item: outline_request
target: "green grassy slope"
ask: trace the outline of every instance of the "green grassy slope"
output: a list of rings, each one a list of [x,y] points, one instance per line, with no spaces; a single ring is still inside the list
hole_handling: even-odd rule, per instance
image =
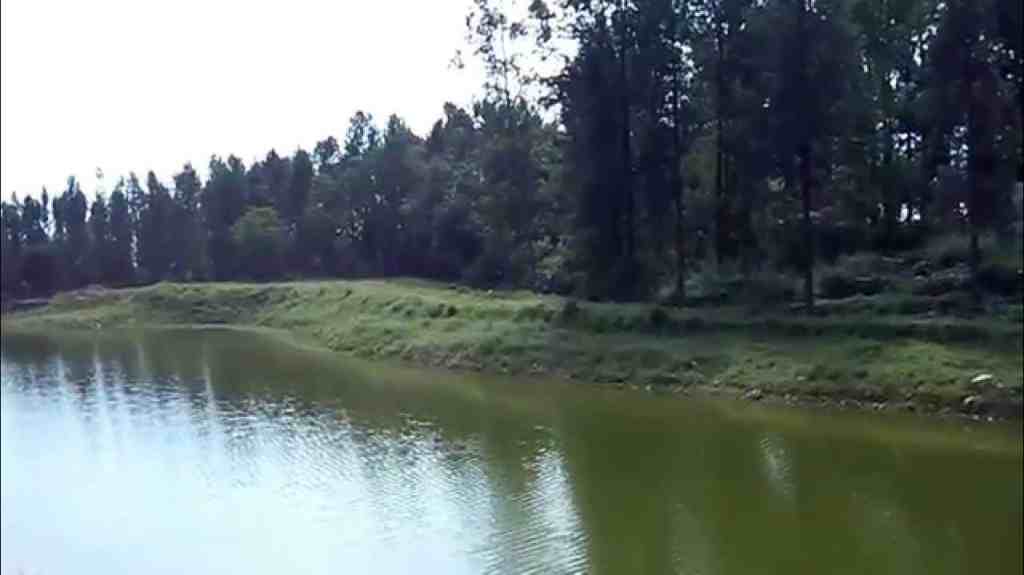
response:
[[[1019,414],[1022,380],[1021,323],[1010,319],[971,320],[920,315],[884,316],[853,311],[821,318],[732,308],[681,311],[649,305],[582,303],[524,292],[483,292],[412,280],[372,280],[265,284],[161,284],[147,288],[62,294],[45,308],[3,317],[4,329],[91,329],[173,324],[225,324],[286,330],[305,342],[363,358],[396,358],[414,363],[504,373],[544,373],[581,380],[680,391],[696,389],[778,397],[878,403],[930,410],[951,409]],[[983,389],[969,382],[983,372],[995,376]],[[964,398],[973,394],[980,399],[964,405]]]

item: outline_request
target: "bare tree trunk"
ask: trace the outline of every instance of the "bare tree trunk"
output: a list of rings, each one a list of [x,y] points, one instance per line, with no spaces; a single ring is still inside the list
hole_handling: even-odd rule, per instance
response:
[[[806,308],[811,309],[814,304],[814,280],[815,248],[813,223],[811,217],[812,205],[811,196],[812,177],[811,153],[809,144],[803,143],[799,154],[800,170],[800,182],[802,206],[802,227],[805,253],[804,270],[804,297]]]
[[[632,164],[630,138],[631,132],[629,86],[627,70],[628,44],[627,18],[625,0],[619,0],[618,13],[620,20],[620,91],[622,179],[623,192],[625,196],[625,251],[626,281],[628,290],[632,296],[635,279],[635,233],[634,196],[632,188]]]
[[[886,118],[883,122],[883,137],[885,138],[883,152],[882,179],[882,190],[885,214],[884,216],[886,248],[892,249],[894,244],[900,209],[899,203],[894,196],[895,192],[892,185],[892,169],[894,152],[892,139],[893,135],[890,121]]]
[[[725,220],[725,157],[724,126],[725,102],[724,49],[724,33],[721,19],[720,6],[716,6],[715,41],[717,55],[715,113],[716,135],[715,209],[714,225],[715,229],[715,255],[717,265],[722,263],[726,239]]]
[[[673,144],[672,183],[676,207],[675,230],[675,241],[677,274],[675,296],[681,305],[685,300],[685,289],[686,273],[684,188],[685,184],[680,174],[682,154],[682,146],[679,122],[679,89],[678,72],[674,72],[673,101]]]
[[[674,196],[676,212],[675,217],[675,242],[677,274],[674,298],[679,305],[685,304],[686,296],[686,276],[684,188],[685,183],[681,173],[681,165],[683,154],[683,149],[681,129],[680,106],[681,90],[678,63],[672,68],[672,131],[673,143],[671,173],[671,184]],[[674,43],[679,41],[678,36],[679,32],[675,5],[672,11],[672,38]]]
[[[980,223],[980,194],[979,167],[980,138],[975,90],[976,76],[976,66],[972,55],[974,42],[968,40],[963,64],[964,68],[963,72],[964,82],[963,96],[966,100],[967,119],[968,161],[967,171],[968,183],[968,224],[970,239],[969,265],[971,276],[972,292],[976,300],[980,300],[981,295],[978,283],[978,273],[981,257],[979,234]]]
[[[806,307],[809,312],[814,306],[814,282],[815,248],[813,223],[811,218],[812,204],[812,185],[813,173],[812,156],[813,150],[811,141],[813,134],[812,126],[809,120],[805,120],[798,151],[800,185],[802,206],[802,227],[805,253],[804,264],[804,298]],[[798,74],[801,79],[800,86],[806,87],[807,45],[805,24],[808,8],[805,0],[801,0],[798,15],[799,70]]]

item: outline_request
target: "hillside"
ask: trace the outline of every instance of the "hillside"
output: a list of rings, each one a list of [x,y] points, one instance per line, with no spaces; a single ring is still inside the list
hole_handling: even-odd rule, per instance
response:
[[[304,342],[361,358],[395,359],[416,364],[499,373],[549,375],[595,383],[637,387],[667,393],[722,393],[779,400],[943,412],[957,411],[982,416],[1020,416],[1022,381],[1022,326],[1017,319],[967,319],[929,314],[879,316],[875,299],[859,296],[823,308],[814,316],[731,307],[683,310],[647,304],[588,303],[525,292],[487,292],[412,280],[245,284],[166,284],[126,290],[88,290],[59,295],[47,307],[5,315],[3,330],[118,329],[168,325],[217,325],[285,330]]]

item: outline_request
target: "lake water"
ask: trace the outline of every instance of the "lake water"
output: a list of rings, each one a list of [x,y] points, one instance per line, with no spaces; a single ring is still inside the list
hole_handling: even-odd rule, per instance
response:
[[[223,330],[181,330],[111,335],[3,335],[0,416],[2,573],[266,573],[486,573],[875,574],[1022,573],[1022,437],[1020,423],[987,426],[881,414],[829,413],[643,393],[552,381],[496,380],[366,364],[289,346],[276,338]]]

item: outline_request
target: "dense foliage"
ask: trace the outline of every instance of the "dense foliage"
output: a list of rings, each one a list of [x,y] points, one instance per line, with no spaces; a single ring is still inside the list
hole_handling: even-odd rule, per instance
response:
[[[43,294],[90,284],[125,285],[172,279],[189,281],[299,277],[408,275],[489,286],[516,286],[616,299],[643,298],[665,288],[683,296],[688,275],[705,267],[731,267],[748,276],[767,270],[800,274],[807,302],[813,301],[815,264],[859,251],[896,252],[919,247],[931,237],[962,232],[975,278],[984,277],[982,235],[1020,239],[1022,25],[1020,0],[535,0],[525,8],[476,0],[467,35],[489,75],[484,94],[470,110],[448,104],[427,136],[417,135],[396,115],[380,126],[370,115],[356,112],[342,141],[331,137],[285,157],[273,151],[249,167],[236,157],[211,157],[205,183],[188,164],[166,184],[149,172],[143,184],[134,173],[120,179],[109,194],[97,189],[90,202],[73,176],[59,196],[13,197],[2,205],[2,288],[5,296]],[[841,279],[829,278],[826,286],[847,288]]]

